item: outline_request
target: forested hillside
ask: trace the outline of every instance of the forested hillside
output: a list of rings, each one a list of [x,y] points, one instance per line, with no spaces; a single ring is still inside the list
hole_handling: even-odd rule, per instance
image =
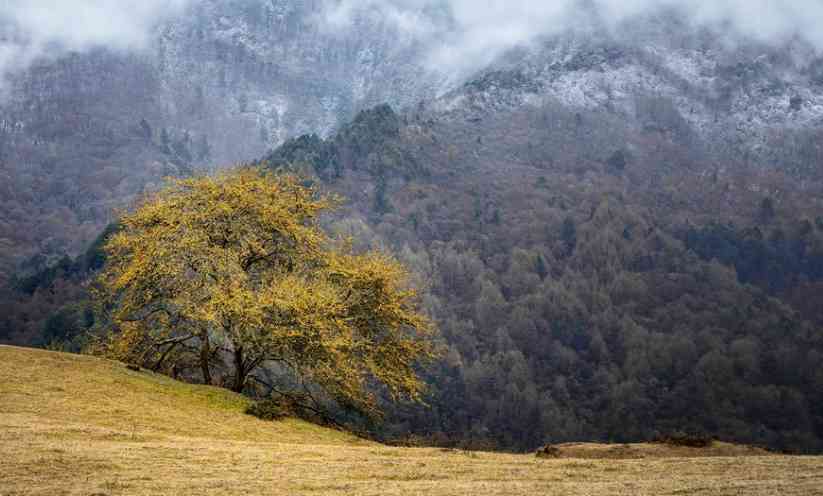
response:
[[[309,28],[303,11],[292,11],[275,1],[261,10],[269,21],[255,25],[240,3],[213,0],[161,33],[151,62],[85,54],[112,70],[112,78],[59,93],[38,93],[33,77],[18,80],[28,98],[8,105],[11,122],[0,121],[0,164],[6,177],[0,211],[0,271],[15,275],[0,291],[0,341],[79,348],[97,320],[88,301],[88,282],[101,266],[102,227],[113,218],[110,208],[124,205],[167,175],[187,175],[219,160],[260,158],[260,166],[301,173],[306,181],[345,198],[342,210],[324,221],[327,228],[350,237],[359,248],[387,247],[413,269],[441,336],[442,360],[426,372],[431,408],[394,406],[377,435],[394,438],[413,433],[430,443],[523,450],[567,440],[631,441],[682,431],[800,451],[823,452],[823,153],[820,148],[823,96],[820,55],[800,39],[779,46],[756,42],[727,46],[720,34],[687,29],[680,19],[654,19],[617,32],[605,30],[547,37],[527,49],[512,51],[467,80],[444,87],[435,99],[431,73],[416,75],[413,41],[391,45],[392,29],[365,21],[347,42]],[[32,69],[72,77],[87,58]],[[121,100],[147,104],[154,114],[106,113]],[[137,74],[146,79],[141,91],[119,83]],[[77,108],[103,112],[104,118],[84,119]],[[299,54],[278,66],[276,54]],[[360,112],[354,110],[383,101],[393,102]]]
[[[430,288],[428,308],[438,321],[448,350],[443,365],[429,373],[434,387],[431,410],[396,411],[394,433],[411,429],[441,442],[487,442],[499,447],[528,449],[548,440],[598,439],[620,441],[650,438],[662,432],[686,430],[783,448],[820,450],[823,378],[816,365],[823,356],[823,337],[817,300],[823,260],[823,229],[815,205],[820,183],[807,178],[806,192],[793,187],[796,177],[728,162],[724,171],[685,153],[662,132],[631,129],[604,113],[575,114],[553,107],[500,111],[466,122],[415,114],[400,116],[383,107],[364,113],[329,142],[306,136],[289,142],[268,157],[267,165],[307,170],[352,200],[350,216],[332,223],[340,230],[399,251]],[[579,138],[598,145],[590,150],[574,146]]]
[[[327,224],[365,246],[390,246],[416,272],[427,291],[426,306],[441,330],[445,359],[425,374],[432,386],[429,408],[394,408],[381,436],[401,436],[410,431],[433,442],[528,450],[542,443],[586,439],[630,441],[683,430],[785,449],[820,451],[823,377],[817,365],[823,357],[823,322],[817,302],[823,259],[823,227],[814,206],[818,184],[808,177],[805,192],[793,187],[794,177],[735,165],[720,173],[713,164],[684,158],[679,147],[656,132],[637,132],[605,114],[574,114],[557,108],[513,109],[466,122],[424,114],[400,115],[383,105],[363,113],[328,141],[311,135],[289,141],[261,162],[270,168],[296,170],[348,198],[345,210]],[[35,296],[24,301],[39,311],[56,299],[43,336],[37,328],[30,331],[41,340],[71,338],[94,321],[81,303],[65,308],[64,299],[84,298],[78,285],[96,266],[94,246],[87,255],[38,273],[21,287]],[[612,152],[603,155],[571,146],[581,136]]]

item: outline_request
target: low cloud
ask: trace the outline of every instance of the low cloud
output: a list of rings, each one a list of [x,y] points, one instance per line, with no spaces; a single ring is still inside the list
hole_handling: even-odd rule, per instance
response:
[[[0,85],[11,75],[26,69],[38,58],[56,56],[69,51],[82,51],[97,47],[105,47],[118,50],[140,49],[147,46],[157,23],[181,13],[191,0],[141,0],[128,2],[121,0],[4,0],[0,10]]]
[[[378,16],[397,27],[400,32],[426,43],[428,66],[439,70],[465,72],[481,68],[509,49],[532,43],[542,37],[560,33],[594,18],[607,29],[616,29],[626,22],[664,9],[675,12],[695,27],[719,28],[725,33],[769,43],[776,43],[799,37],[823,51],[823,3],[819,0],[555,0],[549,1],[511,0],[327,0],[324,21],[335,30],[352,25],[359,16]]]
[[[801,38],[823,52],[823,0],[423,0],[320,0],[326,3],[319,18],[328,29],[342,32],[355,27],[357,20],[366,17],[377,18],[395,27],[402,42],[412,42],[423,45],[426,65],[441,72],[463,74],[482,68],[506,51],[570,29],[594,18],[607,29],[618,29],[623,23],[662,9],[674,10],[697,27],[715,27],[729,33],[766,42],[780,42],[794,37]],[[188,5],[202,0],[3,0],[0,10],[0,90],[8,76],[26,69],[38,58],[56,56],[69,51],[82,51],[97,47],[119,50],[141,49],[149,44],[156,25],[171,17],[180,15]]]

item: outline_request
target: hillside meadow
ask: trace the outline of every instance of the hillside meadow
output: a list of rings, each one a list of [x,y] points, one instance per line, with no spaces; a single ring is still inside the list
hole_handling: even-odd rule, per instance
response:
[[[243,414],[249,400],[226,390],[180,383],[163,376],[127,369],[124,365],[91,357],[0,346],[0,495],[221,495],[225,494],[400,495],[423,494],[432,495],[595,494],[806,495],[823,494],[823,458],[778,456],[757,449],[718,443],[705,450],[642,444],[613,446],[590,444],[562,445],[559,458],[543,459],[530,455],[470,452],[447,449],[389,447],[296,420],[268,423]]]

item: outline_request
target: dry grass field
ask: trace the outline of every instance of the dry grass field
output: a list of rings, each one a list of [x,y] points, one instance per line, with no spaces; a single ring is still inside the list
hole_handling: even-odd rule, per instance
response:
[[[295,420],[273,423],[263,422],[243,414],[246,399],[220,389],[178,383],[164,377],[126,369],[122,364],[81,356],[0,346],[0,495],[288,495],[526,495],[823,495],[823,458],[775,456],[753,449],[721,444],[705,450],[647,445],[565,445],[557,459],[539,459],[533,456],[387,447]]]

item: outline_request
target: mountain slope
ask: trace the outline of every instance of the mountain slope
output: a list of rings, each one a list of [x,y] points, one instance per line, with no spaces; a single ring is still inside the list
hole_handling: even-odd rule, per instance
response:
[[[403,40],[378,19],[364,18],[350,32],[328,33],[316,21],[323,8],[322,2],[282,0],[201,0],[184,13],[155,29],[149,49],[136,53],[99,49],[38,61],[29,70],[11,77],[0,104],[0,285],[24,259],[41,252],[48,257],[77,253],[112,216],[112,209],[123,207],[139,193],[157,186],[166,176],[179,176],[256,158],[293,135],[309,132],[327,134],[362,108],[386,102],[405,107],[435,94],[435,78],[421,77],[413,40]]]
[[[581,458],[607,458],[603,460],[538,459],[533,456],[385,447],[293,420],[271,424],[241,414],[245,399],[222,390],[181,384],[143,372],[131,372],[122,365],[93,358],[0,346],[0,495],[58,494],[360,494],[367,495],[434,494],[669,494],[701,492],[708,495],[733,493],[805,495],[823,494],[823,459],[774,456],[730,458],[665,458],[684,454],[642,446],[625,446],[623,451],[599,446],[577,446],[564,448]],[[758,452],[719,446],[716,454],[741,454]],[[644,462],[619,459],[623,453],[650,455]]]
[[[164,177],[254,159],[289,138],[306,132],[327,136],[362,109],[386,102],[397,108],[430,108],[437,117],[475,120],[501,109],[556,107],[585,118],[599,112],[628,124],[635,132],[671,142],[690,159],[701,158],[714,162],[722,175],[730,161],[818,178],[823,155],[817,145],[823,116],[823,88],[819,56],[800,42],[777,47],[753,43],[729,47],[717,33],[696,32],[674,19],[639,19],[618,33],[594,25],[564,33],[505,55],[464,84],[425,67],[423,41],[401,35],[391,23],[369,14],[355,19],[354,25],[334,33],[319,23],[326,2],[271,0],[203,0],[156,30],[149,50],[133,55],[99,49],[42,61],[13,78],[0,105],[0,284],[32,255],[51,257],[78,253],[111,217],[113,208],[122,207],[142,191],[155,187]],[[574,146],[607,157],[616,150],[610,142]],[[30,260],[27,269],[37,269],[37,260]]]
[[[426,306],[437,322],[448,347],[447,360],[428,377],[434,389],[431,411],[398,412],[396,433],[411,428],[431,436],[438,442],[460,444],[479,439],[510,448],[533,449],[543,441],[613,440],[631,442],[684,428],[746,443],[816,452],[823,450],[823,377],[816,366],[823,353],[818,291],[823,279],[823,222],[817,223],[820,184],[810,180],[802,188],[786,174],[759,174],[747,166],[729,161],[721,173],[712,159],[691,152],[655,130],[643,130],[606,110],[578,112],[547,102],[464,114],[414,111],[397,115],[382,107],[363,113],[328,141],[307,137],[290,141],[266,158],[270,168],[290,167],[312,173],[350,201],[343,215],[330,225],[364,244],[388,245],[416,271],[429,291]]]
[[[41,63],[19,78],[0,128],[0,272],[11,273],[18,260],[29,259],[22,272],[51,275],[33,293],[0,295],[0,341],[30,343],[73,338],[94,319],[83,305],[65,305],[83,299],[79,276],[49,264],[61,252],[76,253],[108,218],[109,207],[123,205],[166,175],[188,174],[192,168],[252,157],[295,133],[311,132],[268,155],[271,166],[290,166],[313,175],[351,200],[342,216],[329,223],[364,244],[392,246],[430,288],[426,304],[442,330],[449,351],[444,367],[430,372],[433,410],[395,412],[394,435],[414,430],[450,445],[478,442],[529,450],[546,441],[650,439],[660,432],[689,429],[783,449],[823,452],[823,304],[823,150],[820,146],[823,93],[820,56],[799,41],[767,46],[752,40],[729,45],[721,33],[690,29],[677,19],[638,20],[624,30],[575,29],[505,55],[465,83],[442,87],[417,65],[417,46],[371,16],[356,21],[355,29],[329,34],[311,21],[323,2],[204,0],[186,16],[174,20],[158,31],[152,52],[129,56],[99,51]],[[383,101],[395,104],[398,114],[383,106],[362,114],[335,134],[332,130],[361,107]]]
[[[111,217],[111,208],[122,207],[138,194],[157,185],[163,177],[254,159],[287,139],[303,133],[330,134],[360,110],[385,102],[399,108],[432,108],[438,113],[470,120],[511,105],[538,108],[552,105],[583,116],[601,110],[645,133],[654,133],[683,148],[691,157],[706,156],[718,164],[730,160],[818,177],[823,155],[817,145],[823,120],[823,87],[819,55],[799,41],[778,47],[751,42],[730,47],[719,34],[694,31],[676,19],[638,19],[617,33],[595,24],[577,28],[507,54],[468,80],[450,78],[425,64],[425,41],[403,35],[391,22],[366,13],[354,19],[354,25],[334,32],[319,22],[327,2],[272,0],[200,0],[185,13],[157,28],[148,51],[131,55],[102,49],[39,61],[29,70],[12,78],[0,109],[0,283],[31,255],[75,255]],[[607,156],[615,151],[578,143]]]

